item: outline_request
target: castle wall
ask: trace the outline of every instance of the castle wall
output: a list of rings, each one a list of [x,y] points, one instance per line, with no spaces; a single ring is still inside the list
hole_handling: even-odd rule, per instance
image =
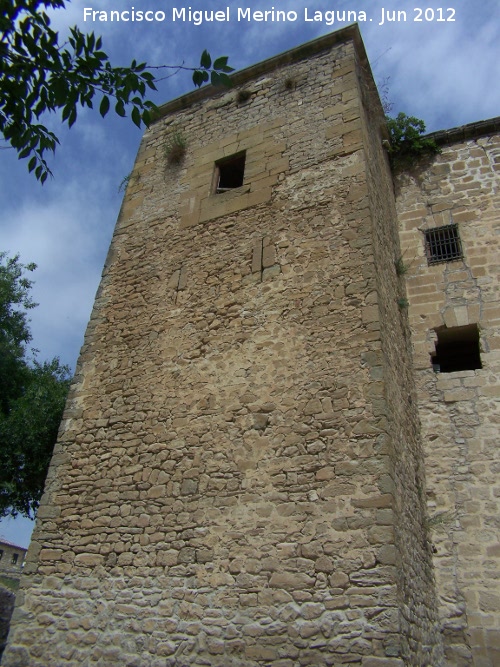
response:
[[[422,424],[428,487],[429,520],[435,552],[434,559],[440,598],[440,610],[446,647],[447,664],[489,667],[500,664],[500,599],[498,587],[500,549],[499,538],[498,448],[500,347],[499,262],[498,231],[500,200],[498,181],[500,143],[498,120],[435,135],[442,144],[442,154],[431,160],[424,161],[399,176],[396,189],[400,223],[401,247],[405,264],[410,318],[418,385],[419,410]],[[430,355],[435,353],[436,331],[474,325],[479,326],[482,369],[451,372],[433,372]],[[424,231],[457,223],[464,259],[427,265]]]
[[[411,367],[404,316],[396,303],[402,287],[394,269],[397,240],[388,166],[381,148],[380,126],[367,115],[367,66],[354,27],[315,43],[316,52],[297,51],[266,68],[257,66],[236,88],[211,97],[193,95],[171,105],[145,135],[126,194],[86,338],[39,515],[4,665],[117,665],[131,667],[205,665],[282,667],[353,664],[369,667],[440,664],[438,640],[432,624],[433,585],[421,497],[422,475],[415,404],[410,388]],[[246,158],[244,184],[224,194],[213,194],[214,164],[244,150]],[[181,164],[170,163],[165,151],[179,133],[187,140],[186,154]],[[246,102],[237,97],[240,89],[251,93]]]
[[[387,157],[375,130],[383,121],[374,111],[375,106],[366,71],[361,67],[360,77],[362,95],[364,102],[363,141],[365,152],[370,210],[372,214],[372,235],[380,333],[380,371],[384,380],[384,391],[377,399],[386,421],[387,453],[390,465],[390,483],[394,497],[395,549],[401,623],[402,653],[407,664],[440,665],[443,659],[436,610],[435,587],[425,505],[425,474],[416,396],[411,341],[406,308],[404,279],[397,273],[397,262],[400,252],[392,173],[387,167]]]

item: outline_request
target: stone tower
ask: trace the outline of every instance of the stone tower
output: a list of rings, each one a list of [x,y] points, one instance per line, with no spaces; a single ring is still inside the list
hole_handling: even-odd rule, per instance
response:
[[[400,250],[393,184],[384,147],[383,115],[357,27],[351,26],[235,74],[232,90],[200,89],[162,107],[161,116],[145,134],[127,190],[86,337],[28,557],[25,581],[3,665],[9,666],[88,665],[131,667],[350,665],[366,667],[433,666],[443,665],[425,501],[425,479],[403,278],[396,271]]]

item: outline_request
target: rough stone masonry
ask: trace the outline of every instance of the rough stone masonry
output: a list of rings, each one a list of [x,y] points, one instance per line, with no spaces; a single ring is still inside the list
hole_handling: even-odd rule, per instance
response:
[[[432,160],[423,161],[398,176],[396,186],[402,255],[408,269],[406,278],[420,414],[425,452],[429,517],[439,598],[440,613],[447,665],[493,667],[500,664],[500,489],[497,476],[500,471],[498,442],[500,383],[499,223],[500,219],[500,117],[432,135],[443,151]],[[443,372],[434,371],[428,359],[449,339],[450,347],[458,344],[462,359],[469,353],[472,333],[479,337],[480,366],[476,363]],[[440,234],[453,228],[458,236],[457,256],[451,261],[432,262],[426,242],[430,234]]]
[[[404,278],[396,271],[401,254],[393,181],[384,148],[385,122],[357,27],[351,26],[235,74],[231,90],[200,89],[168,104],[144,136],[120,213],[49,474],[3,666],[239,667],[312,665],[378,667],[445,665],[440,618],[444,599],[435,585],[418,406],[428,398],[416,392]],[[417,178],[399,201],[404,221],[417,224],[403,210],[420,210]],[[460,633],[447,655],[472,660],[464,613]],[[439,475],[431,474],[433,493],[439,493]],[[419,279],[416,275],[408,290],[411,301]],[[459,384],[483,371],[468,371]]]

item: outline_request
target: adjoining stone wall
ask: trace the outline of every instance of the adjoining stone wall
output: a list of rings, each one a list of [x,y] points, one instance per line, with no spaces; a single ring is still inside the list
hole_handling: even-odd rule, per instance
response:
[[[500,218],[499,172],[500,168],[500,120],[496,119],[434,136],[442,145],[442,154],[431,160],[423,161],[399,177],[396,185],[403,259],[408,268],[407,279],[410,319],[418,380],[418,398],[424,438],[430,520],[447,661],[449,665],[491,667],[500,664],[499,518],[500,514],[498,475],[500,468],[498,447],[500,354],[499,258],[498,229]],[[442,373],[433,373],[430,356],[435,350],[436,328],[472,325],[479,324],[482,369]],[[457,223],[463,250],[463,259],[429,266],[425,254],[423,231],[451,223]]]
[[[355,665],[366,667],[439,666],[439,644],[432,630],[432,581],[421,513],[418,432],[408,387],[410,376],[404,321],[396,302],[400,287],[394,274],[394,209],[382,199],[391,196],[387,163],[381,153],[380,127],[365,115],[359,79],[367,65],[357,29],[353,26],[241,74],[234,89],[212,96],[201,91],[165,107],[163,117],[145,134],[122,208],[86,338],[29,553],[24,583],[4,666],[118,665],[127,667]],[[248,151],[244,184],[234,192],[212,195],[212,164],[234,151]],[[164,151],[174,132],[188,139],[184,162],[170,165]],[[250,91],[247,102],[238,102],[238,90]]]

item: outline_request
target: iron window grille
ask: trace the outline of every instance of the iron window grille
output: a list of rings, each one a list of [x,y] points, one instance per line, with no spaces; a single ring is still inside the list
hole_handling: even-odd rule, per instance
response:
[[[429,265],[437,263],[457,260],[463,257],[462,249],[457,224],[450,224],[425,231],[425,244],[427,260]]]

